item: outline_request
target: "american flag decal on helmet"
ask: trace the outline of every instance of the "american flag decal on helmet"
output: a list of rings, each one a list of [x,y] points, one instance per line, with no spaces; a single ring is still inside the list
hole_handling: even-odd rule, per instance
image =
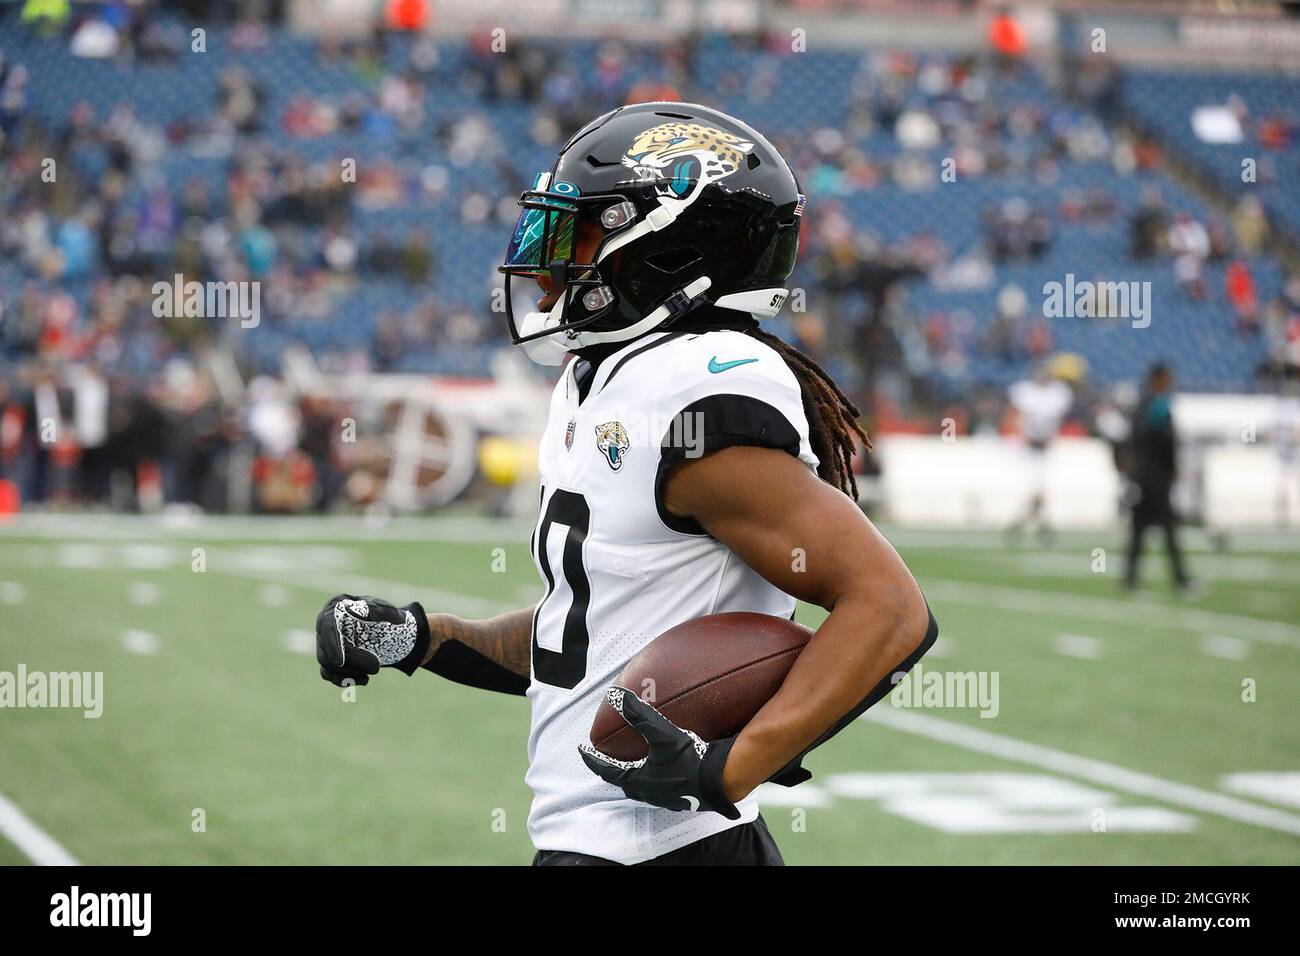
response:
[[[804,213],[807,202],[807,197],[803,194],[799,194],[797,203],[793,213],[794,217],[801,217]]]

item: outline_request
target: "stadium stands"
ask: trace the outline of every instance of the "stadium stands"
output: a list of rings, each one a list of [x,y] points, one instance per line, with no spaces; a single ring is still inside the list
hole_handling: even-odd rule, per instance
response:
[[[101,133],[79,143],[70,158],[80,181],[93,184],[110,166],[113,128],[131,122],[161,140],[151,155],[134,157],[121,206],[175,201],[188,188],[205,189],[214,217],[228,210],[230,172],[264,161],[272,170],[330,174],[345,157],[356,159],[363,187],[374,164],[393,169],[398,185],[375,202],[362,190],[337,193],[338,207],[327,210],[358,262],[345,289],[334,289],[324,314],[306,315],[291,306],[243,344],[243,358],[259,370],[273,371],[286,343],[300,341],[322,356],[359,349],[380,366],[420,372],[483,374],[499,331],[484,308],[511,209],[499,197],[510,196],[549,160],[578,101],[608,107],[636,83],[665,74],[664,52],[653,47],[604,50],[592,41],[537,47],[547,71],[513,96],[483,75],[503,68],[463,43],[428,44],[405,35],[388,36],[381,51],[330,50],[282,33],[209,28],[203,55],[182,50],[165,61],[133,64],[72,56],[66,43],[27,36],[11,16],[2,27],[9,68],[22,64],[28,75],[25,115],[57,136],[79,110]],[[816,225],[817,206],[835,201],[855,228],[890,246],[926,234],[940,238],[947,260],[982,254],[984,213],[1005,200],[1022,198],[1055,220],[1051,247],[1034,261],[999,263],[980,289],[945,289],[925,276],[908,282],[907,314],[920,323],[936,314],[973,316],[975,340],[992,319],[998,290],[1013,282],[1035,299],[1041,286],[1069,274],[1150,281],[1158,318],[1142,335],[1125,336],[1117,322],[1062,322],[1051,327],[1052,348],[1082,352],[1099,382],[1133,377],[1156,354],[1174,359],[1190,388],[1247,388],[1265,346],[1234,332],[1223,293],[1223,261],[1207,265],[1208,303],[1181,295],[1167,262],[1130,263],[1126,225],[1145,187],[1159,187],[1170,210],[1212,219],[1204,205],[1158,169],[1117,173],[1111,134],[1090,115],[1061,101],[1030,68],[1004,74],[928,54],[833,52],[781,54],[710,36],[692,54],[686,91],[751,121],[793,152],[813,199],[809,221]],[[1196,84],[1172,85],[1149,73],[1128,77],[1126,91],[1169,140],[1232,178],[1220,147],[1198,146],[1185,119],[1192,105],[1234,89],[1243,90],[1265,112],[1282,109],[1289,85],[1280,78],[1200,77]],[[412,234],[427,243],[433,267],[430,283],[409,283],[367,267],[371,249]],[[973,347],[955,368],[932,373],[958,387],[977,381],[1000,383],[1021,371],[1023,356],[1000,360]],[[390,362],[376,348],[384,318],[440,324],[457,311],[463,315],[462,341],[441,342],[430,328],[408,330]],[[217,122],[224,91],[243,85],[259,105],[251,124],[229,137]],[[302,275],[319,262],[322,230],[316,225],[306,238],[281,238],[276,250]],[[1103,194],[1110,210],[1104,221],[1061,223],[1060,206],[1082,190]],[[956,149],[977,152],[978,171],[961,170],[955,184],[930,175],[904,181],[903,168],[934,170]],[[102,255],[89,275],[57,279],[86,316],[95,279],[105,273]],[[1276,295],[1282,274],[1275,261],[1261,256],[1249,263],[1261,296]],[[260,191],[265,222],[280,233],[275,200],[284,198],[271,183]],[[906,112],[920,125],[919,143],[903,143],[897,118]],[[10,260],[2,276],[11,294],[26,278]],[[1093,136],[1102,144],[1082,159],[1071,138]],[[942,357],[913,355],[913,371],[924,375]],[[144,347],[124,353],[147,370],[155,357]],[[865,179],[846,175],[846,163],[876,167]],[[1273,185],[1270,200],[1286,218],[1285,191]],[[415,104],[406,116],[402,84],[410,77]],[[805,245],[804,273],[820,242],[811,235]],[[556,121],[539,134],[536,107]],[[596,67],[603,57],[616,65],[612,78]],[[615,94],[596,104],[598,81]],[[843,304],[850,317],[861,303],[852,295]],[[173,242],[181,224],[166,210]],[[314,113],[320,121],[294,124],[294,117]],[[815,306],[816,278],[805,274]]]
[[[854,395],[869,403],[884,390],[905,409],[967,402],[981,389],[999,392],[1034,360],[1064,351],[1083,356],[1092,386],[1135,380],[1156,357],[1173,363],[1187,391],[1250,391],[1261,368],[1300,332],[1283,321],[1300,307],[1267,310],[1285,294],[1285,272],[1268,242],[1241,241],[1236,216],[1217,212],[1165,169],[1160,148],[1115,124],[1113,112],[1056,91],[1032,65],[905,49],[792,53],[787,45],[707,35],[684,47],[583,40],[515,42],[504,56],[481,44],[397,33],[353,43],[319,42],[263,25],[207,26],[204,52],[190,50],[190,22],[153,23],[149,48],[132,49],[125,29],[117,57],[77,57],[67,36],[43,37],[21,25],[11,9],[0,15],[0,123],[4,129],[0,274],[0,359],[19,369],[39,356],[95,360],[112,373],[146,379],[223,330],[152,317],[148,288],[183,271],[188,278],[268,280],[257,334],[224,335],[246,374],[276,374],[286,349],[298,342],[326,367],[484,377],[505,330],[488,305],[516,196],[580,122],[652,87],[713,104],[763,128],[794,165],[810,196],[797,284],[808,312],[788,310],[777,329],[817,354]],[[1140,70],[1123,78],[1123,101],[1168,149],[1211,172],[1229,202],[1251,189],[1240,182],[1237,146],[1206,146],[1190,132],[1193,107],[1241,95],[1249,107],[1251,144],[1263,137],[1265,222],[1296,230],[1300,194],[1288,189],[1300,154],[1285,134],[1297,83],[1283,78],[1188,74],[1182,84]],[[1151,324],[1135,329],[1127,316],[1045,319],[1044,285],[1068,278],[1150,284]],[[38,164],[48,155],[62,163],[59,186],[40,181]],[[340,172],[355,160],[355,184]]]
[[[1283,74],[1205,73],[1182,71],[1130,70],[1123,80],[1123,99],[1126,108],[1227,195],[1237,197],[1253,194],[1260,197],[1271,218],[1300,242],[1300,192],[1294,185],[1300,169],[1300,145],[1296,135],[1300,117],[1300,80]],[[1240,130],[1238,142],[1208,142],[1196,134],[1192,119],[1194,110],[1221,107],[1230,110]],[[1253,180],[1244,180],[1242,160],[1254,159],[1256,166]]]

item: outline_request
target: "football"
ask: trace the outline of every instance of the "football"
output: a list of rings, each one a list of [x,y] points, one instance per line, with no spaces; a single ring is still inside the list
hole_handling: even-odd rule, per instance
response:
[[[678,726],[693,731],[708,742],[737,734],[775,693],[814,631],[788,619],[748,612],[730,612],[690,620],[665,631],[630,660],[615,682],[639,695]],[[622,719],[606,699],[601,701],[589,736],[594,747],[615,759],[634,760],[648,755],[646,741]]]

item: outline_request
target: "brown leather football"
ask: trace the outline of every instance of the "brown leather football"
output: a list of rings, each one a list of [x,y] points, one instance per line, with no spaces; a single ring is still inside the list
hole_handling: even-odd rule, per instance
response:
[[[615,683],[639,695],[678,726],[695,732],[707,742],[737,734],[775,693],[814,631],[788,619],[748,612],[729,612],[691,620],[665,631],[630,660]],[[616,759],[633,760],[648,755],[645,740],[627,724],[606,700],[601,701],[589,737],[595,748]]]

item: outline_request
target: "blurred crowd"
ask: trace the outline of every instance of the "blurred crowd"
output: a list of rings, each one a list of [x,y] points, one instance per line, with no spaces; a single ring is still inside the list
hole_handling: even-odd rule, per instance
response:
[[[368,442],[349,444],[338,423],[351,407],[317,396],[291,395],[278,380],[256,377],[237,401],[223,400],[214,378],[178,358],[149,380],[107,373],[97,363],[34,363],[23,367],[21,376],[0,381],[0,480],[16,490],[26,506],[103,506],[121,511],[158,509],[165,504],[196,507],[209,512],[240,511],[291,513],[320,510],[345,503],[361,508],[376,502],[382,477],[382,452]]]
[[[1115,189],[1122,180],[1165,169],[1165,157],[1159,143],[1101,121],[1115,113],[1113,68],[1099,57],[1083,60],[1068,87],[1087,110],[995,96],[994,81],[1017,67],[1006,59],[931,57],[896,51],[865,59],[848,128],[817,130],[804,139],[781,142],[802,177],[819,198],[819,216],[811,217],[802,252],[818,297],[818,315],[799,318],[796,330],[805,346],[854,358],[860,376],[858,394],[880,402],[881,368],[916,372],[910,391],[893,393],[900,403],[914,406],[928,398],[972,405],[968,382],[961,381],[962,394],[944,392],[942,383],[920,381],[934,372],[957,381],[976,359],[1024,367],[1056,351],[1052,323],[1043,316],[1033,289],[998,280],[1000,266],[1042,260],[1065,230],[1104,230],[1119,223],[1129,232],[1128,254],[1134,262],[1165,264],[1186,301],[1203,303],[1244,338],[1263,337],[1269,358],[1260,375],[1300,372],[1300,272],[1287,281],[1278,296],[1261,296],[1251,261],[1269,248],[1274,233],[1260,200],[1246,193],[1223,218],[1169,205],[1158,186],[1146,186],[1137,209],[1127,212]],[[954,251],[941,235],[921,228],[902,241],[886,242],[859,221],[855,223],[833,200],[887,182],[909,189],[941,188],[946,168],[956,181],[1001,176],[1036,186],[1055,186],[1053,202],[1013,195],[985,207],[982,218],[982,243]],[[977,316],[968,310],[918,310],[909,303],[907,280],[921,276],[943,290],[997,290],[992,316]],[[853,143],[879,129],[892,130],[900,149],[890,158],[873,158]],[[1067,161],[1100,164],[1109,172],[1100,185],[1071,185],[1061,166]],[[933,149],[943,143],[952,153],[949,166],[933,161]],[[1221,284],[1213,289],[1207,274],[1209,265],[1224,267]]]
[[[325,371],[412,370],[408,358],[505,345],[503,323],[489,310],[446,301],[435,293],[447,272],[424,228],[360,230],[358,215],[435,201],[454,216],[437,227],[499,225],[503,237],[515,221],[517,191],[530,175],[487,112],[499,102],[526,106],[530,155],[553,152],[573,129],[614,103],[741,94],[760,100],[781,93],[770,56],[724,72],[707,91],[697,85],[700,39],[659,47],[603,41],[588,60],[516,38],[501,52],[490,29],[474,35],[453,77],[433,34],[420,34],[391,56],[392,33],[379,29],[361,40],[317,40],[312,54],[356,79],[345,93],[301,93],[273,111],[260,81],[236,65],[224,69],[209,111],[159,124],[124,99],[105,112],[80,101],[53,123],[31,107],[35,78],[20,56],[0,52],[0,477],[19,484],[24,500],[141,505],[148,496],[207,508],[326,509],[363,503],[371,493],[347,481],[357,464],[322,425],[339,410],[290,394],[277,369],[233,350],[228,326],[186,316],[156,318],[152,285],[157,278],[260,282],[265,327],[340,324],[359,281],[381,280],[409,289],[411,304],[381,310],[366,341],[316,351]],[[1036,185],[1061,183],[1063,162],[1103,162],[1121,177],[1162,166],[1159,147],[1106,125],[1114,105],[1114,77],[1105,64],[1085,63],[1068,86],[1087,110],[997,94],[1000,83],[1020,71],[1024,40],[1013,22],[994,26],[986,53],[961,57],[892,51],[864,54],[851,87],[846,124],[772,136],[818,204],[805,229],[798,282],[808,290],[807,309],[792,314],[790,333],[886,424],[956,406],[969,428],[1006,410],[1000,386],[954,395],[933,384],[936,370],[955,375],[979,358],[1026,364],[1053,355],[1053,330],[1019,284],[998,282],[999,267],[1043,258],[1067,229],[1117,220],[1122,204],[1104,186],[1063,186],[1057,203],[1013,195],[984,209],[978,247],[956,249],[932,230],[884,238],[851,212],[852,201],[884,183],[906,190],[935,189],[949,172],[964,181],[1000,176]],[[1208,296],[1205,265],[1226,261],[1231,320],[1244,336],[1265,336],[1278,363],[1300,366],[1300,278],[1278,298],[1260,302],[1248,258],[1268,246],[1271,228],[1260,204],[1243,199],[1226,222],[1198,220],[1151,191],[1128,223],[1133,258],[1168,260],[1188,298]],[[80,56],[163,64],[183,54],[191,36],[167,8],[232,24],[227,43],[250,54],[267,46],[282,5],[266,4],[261,18],[235,19],[234,5],[147,2],[51,6],[21,27]],[[920,312],[909,305],[908,285],[920,276],[941,289],[998,289],[991,322],[964,312]],[[365,163],[352,182],[311,142],[360,134],[393,142],[392,158]],[[178,149],[221,170],[217,177],[195,175],[174,189],[158,173],[159,158]],[[437,163],[410,157],[399,146],[430,135],[439,146]],[[434,110],[433,98],[449,86],[463,92],[456,111]],[[757,51],[781,49],[788,36],[742,37]],[[0,15],[15,20],[28,12],[13,4]],[[239,388],[213,369],[235,368]],[[950,167],[934,161],[939,147],[952,155]],[[48,158],[56,162],[57,178],[42,178]]]

